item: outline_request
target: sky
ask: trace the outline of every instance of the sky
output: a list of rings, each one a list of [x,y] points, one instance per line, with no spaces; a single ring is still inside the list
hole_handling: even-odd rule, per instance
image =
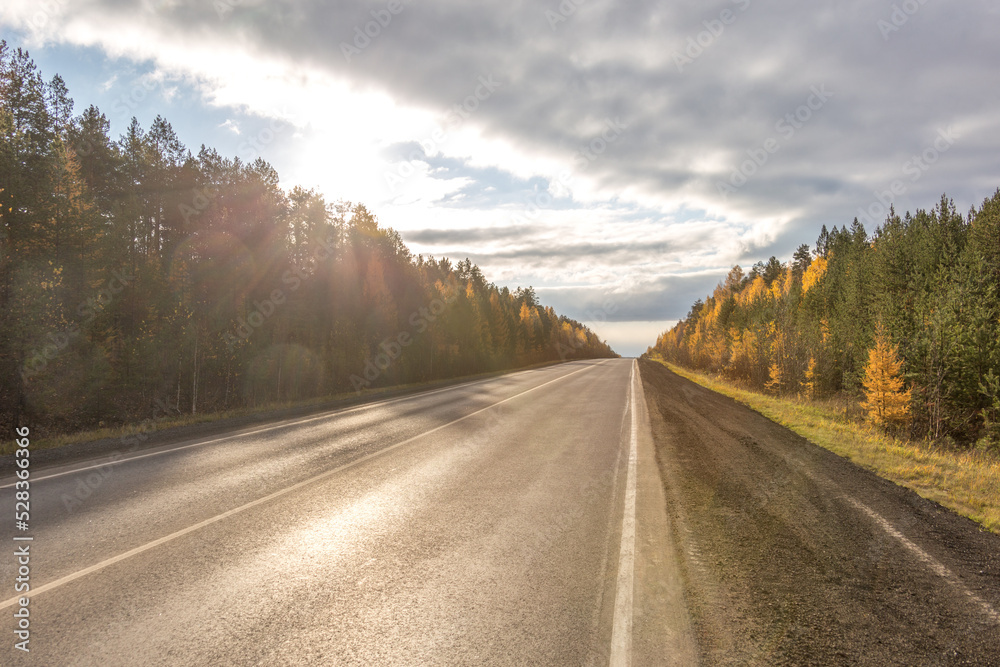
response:
[[[0,8],[0,35],[10,46],[27,48],[45,76],[62,75],[79,112],[96,103],[121,135],[133,115],[146,127],[161,113],[194,153],[203,144],[248,161],[261,156],[276,168],[286,189],[298,185],[319,190],[329,199],[364,203],[416,253],[475,261],[497,285],[534,286],[541,302],[587,324],[626,357],[640,353],[725,277],[733,263],[747,267],[772,255],[786,261],[800,243],[814,244],[821,226],[849,225],[855,216],[872,232],[891,204],[900,212],[932,208],[945,192],[962,212],[978,205],[1000,185],[1000,0],[845,0],[830,2],[575,0],[505,1],[395,0],[326,3],[315,0],[5,0]]]

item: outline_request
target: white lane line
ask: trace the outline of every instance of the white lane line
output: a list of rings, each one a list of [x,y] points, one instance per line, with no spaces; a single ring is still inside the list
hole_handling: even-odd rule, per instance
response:
[[[28,592],[0,603],[0,610],[14,606],[22,596],[32,598],[40,594],[60,587],[75,580],[106,568],[112,565],[215,523],[246,510],[268,502],[314,483],[330,477],[434,433],[531,392],[574,375],[596,367],[602,364],[593,364],[554,379],[526,390],[459,418],[354,460],[329,471],[322,473],[260,498],[207,519],[100,562],[54,581],[32,589]]]
[[[630,445],[621,540],[610,662],[611,667],[628,667],[631,663],[631,650],[633,606],[636,496],[637,433],[636,393],[634,387],[636,362],[634,360],[629,380],[629,407],[631,414],[631,424]]]
[[[32,476],[31,481],[35,483],[63,476],[100,468],[104,468],[128,462],[221,442],[232,439],[251,436],[279,429],[297,426],[315,421],[334,418],[355,412],[381,407],[395,403],[468,387],[477,384],[487,382],[496,378],[487,378],[453,386],[406,396],[382,400],[358,406],[337,409],[315,416],[289,420],[257,429],[188,444],[135,455],[109,459],[99,463],[46,475]],[[16,485],[16,480],[8,484],[2,485],[0,489],[11,488]],[[513,377],[530,371],[521,371],[500,377]],[[602,361],[593,365],[601,365]]]
[[[860,501],[845,493],[839,485],[826,477],[809,471],[804,471],[807,477],[828,490],[836,497],[841,499],[869,517],[875,524],[909,551],[913,556],[950,585],[963,594],[974,604],[979,607],[980,611],[994,623],[1000,625],[1000,614],[987,602],[970,590],[951,570],[904,535],[882,516]],[[793,459],[793,463],[800,464],[797,459]]]
[[[965,595],[991,620],[996,624],[1000,624],[1000,614],[987,602],[968,589],[954,573],[932,556],[918,546],[893,527],[886,519],[862,503],[849,496],[843,495],[844,500],[868,516],[889,535],[897,540],[919,560],[929,567],[932,571]]]

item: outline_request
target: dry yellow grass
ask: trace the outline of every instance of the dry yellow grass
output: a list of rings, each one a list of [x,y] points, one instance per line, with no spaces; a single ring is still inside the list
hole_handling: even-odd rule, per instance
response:
[[[987,453],[975,451],[954,452],[933,447],[930,443],[901,441],[850,419],[843,404],[784,397],[776,398],[737,387],[721,379],[679,367],[655,358],[676,373],[712,390],[730,397],[797,433],[810,441],[948,508],[977,522],[988,530],[1000,534],[1000,459]]]

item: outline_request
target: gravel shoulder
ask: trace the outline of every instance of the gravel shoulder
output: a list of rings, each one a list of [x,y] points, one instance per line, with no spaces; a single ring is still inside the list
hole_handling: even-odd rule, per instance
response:
[[[978,525],[817,446],[746,407],[672,373],[659,363],[639,361],[676,555],[702,664],[1000,665],[1000,537],[980,529]]]

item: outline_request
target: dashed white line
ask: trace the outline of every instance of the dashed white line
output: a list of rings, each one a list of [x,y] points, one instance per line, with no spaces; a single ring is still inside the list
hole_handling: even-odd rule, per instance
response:
[[[468,387],[477,384],[487,382],[496,378],[485,378],[443,388],[395,398],[381,400],[357,406],[340,408],[314,416],[288,420],[249,431],[243,431],[229,435],[134,455],[108,459],[99,463],[74,468],[46,475],[33,476],[31,482],[35,483],[63,476],[100,468],[104,468],[150,457],[162,455],[226,441],[231,439],[256,435],[282,428],[297,426],[315,421],[333,418],[356,412],[384,406],[399,402]],[[0,489],[11,488],[16,485],[16,480],[8,484],[0,485]],[[502,376],[508,378],[530,371],[520,371]],[[603,361],[593,365],[602,365]]]
[[[602,365],[598,362],[536,386],[451,421],[330,470],[294,484],[290,486],[182,529],[58,579],[38,587],[33,587],[29,593],[32,598],[40,594],[57,588],[122,561],[254,507],[268,502],[380,456],[441,430],[553,383]],[[0,603],[0,610],[14,606],[23,595],[14,597]]]

